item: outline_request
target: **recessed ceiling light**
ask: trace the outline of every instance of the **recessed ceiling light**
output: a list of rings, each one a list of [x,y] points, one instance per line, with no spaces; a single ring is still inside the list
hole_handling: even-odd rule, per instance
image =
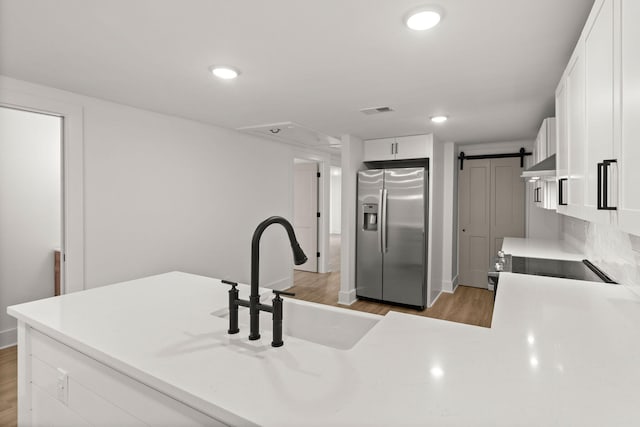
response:
[[[434,10],[422,10],[420,11],[414,12],[409,15],[405,22],[408,28],[413,30],[420,31],[426,30],[434,27],[440,22],[441,18],[441,14]]]
[[[447,121],[449,117],[445,116],[433,116],[430,118],[433,123],[442,123]]]
[[[209,68],[213,75],[221,79],[227,80],[234,79],[240,74],[238,70],[232,67],[226,66],[213,66]]]

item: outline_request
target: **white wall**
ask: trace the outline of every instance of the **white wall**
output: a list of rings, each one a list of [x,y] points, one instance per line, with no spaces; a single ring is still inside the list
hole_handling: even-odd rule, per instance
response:
[[[640,237],[623,232],[611,225],[593,223],[567,216],[562,215],[562,238],[584,252],[587,258],[616,281],[625,285],[635,292],[640,296]]]
[[[330,234],[341,234],[341,187],[342,183],[341,172],[341,168],[332,166],[331,168],[330,187]]]
[[[54,296],[54,249],[60,249],[61,242],[61,118],[6,108],[0,108],[0,348],[15,342],[16,320],[6,314],[6,306]]]
[[[84,112],[85,226],[85,272],[87,288],[174,270],[248,282],[250,278],[250,249],[252,233],[259,222],[271,215],[292,216],[292,173],[295,147],[213,126],[2,77],[3,85],[37,96],[81,106]],[[263,235],[261,258],[261,284],[281,288],[292,284],[292,261],[285,231],[274,225]]]

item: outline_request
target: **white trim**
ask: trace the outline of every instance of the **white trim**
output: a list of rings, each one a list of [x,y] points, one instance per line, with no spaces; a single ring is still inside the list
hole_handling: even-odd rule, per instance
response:
[[[62,189],[64,210],[63,239],[62,245],[64,260],[61,264],[61,293],[68,293],[83,290],[85,286],[84,237],[84,163],[83,140],[83,110],[81,106],[73,105],[11,89],[9,82],[0,79],[0,106],[50,114],[62,117],[63,175]]]
[[[436,296],[431,303],[431,307],[430,305],[429,308],[433,307],[433,306],[437,301],[439,298],[444,292],[442,291],[440,291]]]
[[[455,291],[459,285],[459,276],[457,273],[456,276],[452,279],[453,285],[453,292],[455,292]]]
[[[16,345],[17,341],[17,329],[15,328],[0,331],[0,349],[2,349]]]
[[[266,284],[260,286],[266,288],[278,290],[284,290],[289,288],[293,286],[293,282],[291,278],[290,277],[286,277],[286,278],[279,279]]]
[[[31,413],[31,404],[32,400],[31,387],[31,366],[30,362],[31,346],[31,327],[26,324],[22,320],[18,320],[17,325],[18,336],[17,359],[17,383],[18,417],[18,425],[23,426],[29,426],[32,424]]]
[[[442,286],[442,292],[449,293],[454,293],[458,286],[458,274],[449,281],[443,281]]]
[[[356,289],[350,289],[352,290],[344,291],[340,291],[339,293],[338,304],[345,305],[350,305],[354,303],[357,299],[356,296]]]

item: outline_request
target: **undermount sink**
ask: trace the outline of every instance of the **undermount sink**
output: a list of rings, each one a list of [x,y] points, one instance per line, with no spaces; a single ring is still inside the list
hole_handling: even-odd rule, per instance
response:
[[[286,337],[293,337],[341,350],[351,349],[382,317],[377,315],[297,300],[285,299],[283,307],[283,334],[286,343]],[[260,317],[260,327],[262,334],[262,339],[269,339],[272,327],[271,313],[261,312]],[[239,306],[239,322],[241,334],[248,334],[249,316],[248,308]],[[213,316],[228,319],[228,307],[212,312]]]

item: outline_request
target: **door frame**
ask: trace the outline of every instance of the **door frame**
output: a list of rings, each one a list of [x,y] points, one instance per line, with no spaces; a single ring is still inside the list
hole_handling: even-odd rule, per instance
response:
[[[293,214],[294,202],[294,189],[293,185],[294,173],[294,160],[298,159],[316,162],[320,173],[320,177],[318,181],[318,212],[320,212],[320,219],[318,222],[318,229],[317,244],[318,250],[321,254],[317,267],[318,273],[325,273],[329,272],[328,260],[329,254],[329,243],[330,238],[329,233],[330,180],[330,172],[331,162],[329,156],[325,157],[319,154],[304,151],[295,149],[292,156],[290,172],[291,176],[290,195],[291,193],[291,211]]]
[[[0,106],[31,112],[56,116],[62,118],[61,147],[62,170],[61,207],[62,228],[61,251],[61,294],[75,292],[85,289],[85,259],[84,222],[84,164],[83,141],[83,111],[81,106],[73,105],[7,88],[4,82],[0,82]]]

